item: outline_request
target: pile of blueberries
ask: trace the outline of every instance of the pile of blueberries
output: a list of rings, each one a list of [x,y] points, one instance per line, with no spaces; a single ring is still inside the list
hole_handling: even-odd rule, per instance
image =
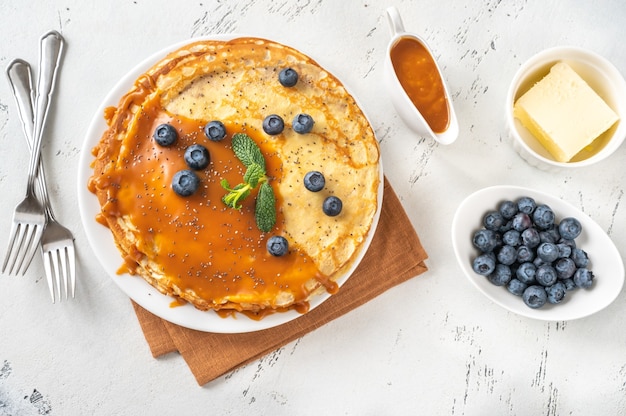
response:
[[[568,217],[557,223],[554,211],[547,205],[538,203],[531,197],[523,196],[515,201],[505,200],[495,209],[486,213],[483,217],[483,227],[473,234],[473,244],[480,252],[472,261],[473,270],[480,275],[485,276],[492,284],[506,287],[510,293],[521,297],[526,305],[534,309],[540,308],[547,303],[557,304],[563,301],[567,292],[579,288],[591,288],[594,277],[593,273],[589,268],[589,259],[587,253],[576,245],[575,239],[582,233],[582,226],[576,218]]]

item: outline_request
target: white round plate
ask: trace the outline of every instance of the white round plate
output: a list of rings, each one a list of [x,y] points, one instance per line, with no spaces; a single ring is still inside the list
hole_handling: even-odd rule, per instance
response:
[[[452,224],[452,243],[459,264],[469,280],[476,288],[495,303],[510,311],[526,317],[548,321],[561,321],[572,320],[588,316],[605,308],[615,300],[623,288],[625,274],[624,265],[620,254],[612,241],[602,228],[583,212],[563,200],[542,192],[522,187],[510,186],[494,186],[477,191],[466,198],[457,209]],[[557,221],[566,217],[574,217],[579,220],[583,228],[581,235],[575,240],[578,247],[586,251],[590,260],[590,268],[595,276],[593,286],[589,289],[577,289],[567,292],[564,302],[556,305],[547,304],[539,309],[532,309],[525,305],[521,297],[510,294],[506,288],[493,285],[483,276],[476,274],[472,268],[472,261],[479,253],[472,243],[472,237],[475,231],[482,228],[482,218],[487,211],[496,209],[500,202],[507,200],[516,200],[523,196],[530,196],[540,203],[550,206],[555,213]]]
[[[191,42],[204,39],[221,40],[228,40],[244,36],[229,34],[190,39],[170,46],[154,54],[139,64],[120,80],[108,94],[92,119],[81,152],[78,170],[78,197],[81,219],[89,242],[97,258],[107,273],[120,288],[134,301],[145,309],[165,320],[187,328],[206,332],[225,333],[241,333],[262,330],[281,325],[303,315],[295,311],[272,314],[257,322],[239,313],[234,317],[222,318],[212,311],[205,312],[198,310],[189,304],[172,307],[173,298],[163,295],[151,286],[140,277],[116,273],[124,261],[115,245],[111,232],[94,219],[100,211],[100,206],[95,195],[88,190],[87,183],[94,170],[89,166],[93,160],[91,150],[96,146],[107,126],[103,117],[105,108],[117,105],[119,100],[132,86],[137,78],[167,54]],[[353,265],[337,282],[339,286],[343,285],[356,268],[364,256],[371,242],[379,219],[383,195],[383,176],[382,165],[380,161],[380,182],[378,192],[378,208],[369,233]],[[315,308],[331,296],[327,294],[314,297],[310,302],[310,310]],[[348,91],[346,84],[342,82]]]

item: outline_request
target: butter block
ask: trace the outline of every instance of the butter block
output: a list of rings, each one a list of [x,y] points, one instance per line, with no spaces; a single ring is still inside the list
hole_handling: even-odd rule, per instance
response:
[[[592,142],[619,120],[618,116],[590,86],[566,63],[560,62],[553,66],[548,74],[518,99],[514,106],[514,115],[550,153],[558,162],[568,162],[578,153]]]

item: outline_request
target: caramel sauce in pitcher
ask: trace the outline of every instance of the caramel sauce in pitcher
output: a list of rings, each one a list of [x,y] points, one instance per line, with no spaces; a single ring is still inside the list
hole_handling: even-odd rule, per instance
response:
[[[400,83],[412,102],[422,115],[434,133],[442,133],[446,131],[450,122],[450,111],[442,79],[435,61],[427,49],[417,40],[410,37],[402,37],[391,49],[391,60],[395,72]]]

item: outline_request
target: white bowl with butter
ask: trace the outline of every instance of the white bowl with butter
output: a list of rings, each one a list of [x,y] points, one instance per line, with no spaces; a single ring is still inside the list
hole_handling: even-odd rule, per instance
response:
[[[506,118],[515,150],[530,164],[544,170],[589,166],[606,158],[615,152],[626,138],[626,82],[621,74],[608,60],[593,52],[577,47],[555,47],[538,53],[525,62],[516,73],[509,88],[506,101]]]

